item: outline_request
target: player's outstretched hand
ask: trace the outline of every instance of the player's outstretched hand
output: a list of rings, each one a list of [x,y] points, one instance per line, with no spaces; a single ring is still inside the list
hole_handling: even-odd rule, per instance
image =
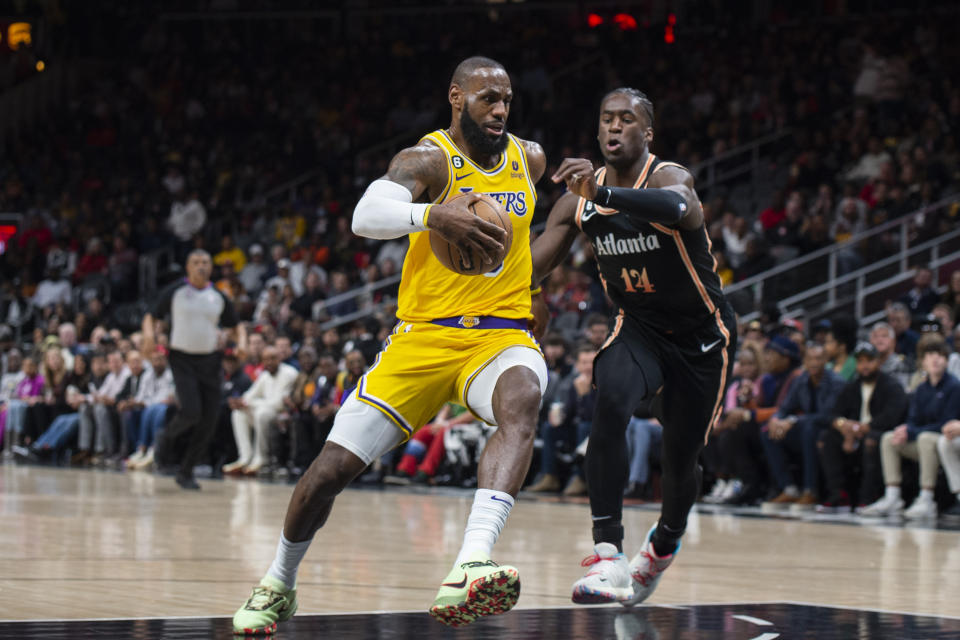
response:
[[[591,161],[584,158],[566,158],[552,177],[554,183],[566,182],[568,190],[590,201],[595,199],[598,187]]]
[[[436,205],[430,208],[427,225],[430,229],[436,231],[448,241],[467,253],[472,250],[477,250],[486,264],[497,264],[504,259],[504,243],[507,234],[502,228],[475,215],[469,210],[469,206],[482,199],[476,194],[470,194],[466,197],[460,197],[450,202]]]

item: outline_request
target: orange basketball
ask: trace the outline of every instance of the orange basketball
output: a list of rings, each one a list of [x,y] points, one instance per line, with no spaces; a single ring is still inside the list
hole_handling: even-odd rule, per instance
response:
[[[501,266],[503,257],[509,252],[512,241],[513,230],[509,215],[496,199],[486,194],[478,194],[482,199],[470,205],[469,210],[475,215],[504,229],[506,233],[503,256],[489,264],[484,264],[477,250],[462,253],[458,247],[450,243],[435,231],[430,231],[430,242],[432,250],[437,259],[447,268],[463,275],[480,275],[495,270]],[[469,194],[461,194],[450,200],[463,197]]]

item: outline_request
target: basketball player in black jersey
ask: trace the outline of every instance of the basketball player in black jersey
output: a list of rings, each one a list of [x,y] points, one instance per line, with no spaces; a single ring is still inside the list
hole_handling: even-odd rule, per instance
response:
[[[585,460],[596,553],[585,561],[588,573],[574,584],[572,600],[577,603],[620,602],[627,605],[643,601],[654,591],[661,575],[679,551],[688,515],[701,489],[698,456],[711,426],[719,415],[725,385],[734,359],[736,332],[733,312],[724,298],[691,174],[679,164],[660,160],[648,150],[653,137],[653,105],[643,92],[623,87],[606,94],[601,104],[598,138],[605,165],[595,172],[589,159],[565,159],[553,177],[555,183],[565,182],[569,191],[557,201],[548,218],[546,229],[533,245],[534,278],[544,277],[563,260],[581,230],[592,243],[605,291],[620,310],[612,333],[594,362],[594,382],[599,392]],[[649,531],[640,552],[628,563],[623,551],[622,494],[629,474],[625,430],[635,409],[649,400],[663,425],[662,464],[662,508],[659,522]]]

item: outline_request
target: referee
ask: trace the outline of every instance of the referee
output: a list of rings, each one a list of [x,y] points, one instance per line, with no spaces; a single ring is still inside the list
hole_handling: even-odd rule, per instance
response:
[[[190,437],[175,480],[182,489],[200,489],[193,475],[193,468],[206,451],[216,427],[220,404],[221,366],[222,353],[218,348],[219,327],[230,329],[231,339],[238,338],[237,343],[242,350],[246,343],[244,327],[238,324],[234,308],[230,300],[211,284],[212,261],[207,251],[195,250],[188,255],[186,267],[187,279],[172,284],[161,292],[151,311],[144,315],[142,324],[143,350],[148,358],[155,348],[155,318],[170,318],[169,363],[174,379],[179,411],[155,444],[157,461],[167,464],[179,439]]]

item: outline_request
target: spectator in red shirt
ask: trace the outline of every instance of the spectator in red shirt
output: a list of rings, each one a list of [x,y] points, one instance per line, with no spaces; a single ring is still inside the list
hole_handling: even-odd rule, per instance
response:
[[[74,272],[74,283],[80,283],[90,275],[107,273],[107,257],[104,255],[103,244],[99,237],[94,237],[88,242],[85,254],[80,260]]]

